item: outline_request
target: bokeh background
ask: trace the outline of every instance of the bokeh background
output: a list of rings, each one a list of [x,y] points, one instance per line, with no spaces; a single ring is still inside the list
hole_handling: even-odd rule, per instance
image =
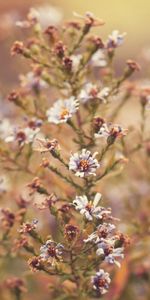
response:
[[[59,8],[60,11],[64,19],[71,19],[73,11],[83,14],[87,11],[93,12],[97,17],[101,17],[107,23],[100,30],[100,35],[103,37],[107,36],[112,30],[117,29],[121,32],[127,32],[125,45],[118,52],[118,60],[120,56],[120,65],[123,60],[129,58],[140,59],[144,57],[150,64],[150,41],[149,34],[150,0],[128,0],[124,1],[116,0],[77,0],[73,1],[67,0],[51,0],[47,1],[43,0],[42,1],[38,0],[8,0],[6,1],[0,0],[0,66],[1,64],[0,75],[1,89],[7,82],[7,88],[9,83],[16,81],[17,68],[16,67],[16,60],[12,59],[10,56],[9,48],[16,37],[19,37],[20,32],[15,27],[15,21],[24,18],[30,6],[31,7],[35,7],[41,5],[45,5],[48,3],[53,6]]]
[[[128,58],[136,60],[141,64],[141,72],[135,74],[132,79],[149,78],[150,72],[150,37],[149,33],[150,15],[150,0],[73,0],[51,0],[47,1],[43,0],[0,0],[0,97],[4,99],[8,92],[18,84],[18,74],[26,71],[26,66],[24,62],[17,57],[11,57],[10,52],[11,46],[15,40],[23,40],[23,34],[21,30],[15,26],[15,21],[24,19],[30,7],[36,7],[49,5],[58,9],[60,18],[66,20],[71,19],[74,11],[82,15],[87,11],[93,12],[98,18],[102,18],[105,22],[105,26],[94,30],[105,40],[114,29],[118,29],[121,33],[126,32],[127,34],[124,45],[117,50],[117,59],[116,66],[119,73]],[[118,216],[122,214],[122,227],[128,228],[128,220],[139,222],[139,226],[137,230],[138,249],[132,245],[127,259],[123,264],[121,270],[117,272],[111,294],[108,295],[114,300],[132,300],[136,299],[141,300],[150,300],[150,292],[148,285],[147,277],[149,265],[147,256],[147,236],[142,240],[144,231],[147,226],[146,220],[149,207],[149,194],[148,179],[144,179],[143,162],[137,155],[136,162],[132,161],[131,170],[127,171],[126,176],[126,182],[122,185],[117,183],[112,181],[112,188],[107,181],[103,189],[115,212]],[[135,111],[136,102],[134,101],[126,107],[124,114],[121,115],[121,121],[127,119],[124,123],[135,123],[140,121],[139,106]],[[0,105],[1,111],[0,115],[9,115],[9,109],[3,100],[3,105]],[[39,285],[39,297],[36,293],[36,284],[32,297],[27,299],[41,299],[40,290],[41,286]],[[36,274],[39,284],[46,280],[44,276],[43,281],[39,280]],[[130,182],[130,176],[135,178],[134,182]],[[133,272],[130,273],[130,261],[132,264],[132,268]],[[140,237],[138,230],[141,225],[141,235]],[[129,189],[129,183],[133,183]],[[142,229],[141,223],[145,224]],[[131,237],[132,235],[132,224],[131,226]],[[16,267],[14,263],[11,268]],[[122,201],[126,200],[126,204]],[[146,258],[145,262],[142,258]],[[106,186],[108,184],[110,189]]]

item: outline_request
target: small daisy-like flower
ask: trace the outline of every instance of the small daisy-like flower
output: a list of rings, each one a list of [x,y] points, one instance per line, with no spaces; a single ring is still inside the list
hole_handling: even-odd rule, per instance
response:
[[[125,35],[127,34],[125,33],[120,34],[118,30],[114,30],[111,34],[112,35],[109,35],[107,43],[107,47],[110,48],[115,48],[119,46],[123,43]]]
[[[98,226],[96,231],[89,235],[87,239],[83,241],[86,243],[89,242],[93,242],[97,244],[98,243],[109,237],[112,232],[115,228],[115,225],[110,223],[103,223]]]
[[[123,247],[115,248],[114,247],[114,241],[112,240],[107,240],[109,241],[104,241],[99,244],[98,243],[98,248],[96,252],[97,255],[104,255],[104,260],[110,264],[115,264],[119,267],[120,267],[120,263],[115,259],[118,258],[122,258],[123,260],[124,256],[123,252],[124,248]]]
[[[71,155],[69,165],[69,169],[73,171],[74,172],[76,176],[83,177],[90,175],[96,175],[95,172],[96,170],[100,165],[95,157],[98,153],[96,151],[92,156],[91,152],[85,149],[82,149],[81,153],[75,153]]]
[[[54,103],[53,107],[47,110],[48,122],[57,124],[61,123],[65,123],[66,122],[71,118],[73,114],[75,114],[78,109],[79,105],[79,103],[77,99],[76,100],[73,96],[68,99],[62,100],[61,99]]]
[[[110,123],[106,124],[104,121],[100,123],[99,128],[97,128],[97,132],[95,133],[95,137],[98,138],[102,137],[106,138],[108,143],[112,143],[117,139],[115,138],[120,138],[126,135],[127,133],[127,129],[122,128],[120,125],[114,125]]]
[[[78,97],[82,103],[85,103],[91,100],[93,100],[97,99],[102,101],[105,102],[107,97],[108,97],[110,89],[107,87],[106,87],[101,90],[99,90],[99,88],[95,85],[91,83],[87,83],[81,91]]]
[[[105,67],[107,64],[106,58],[103,50],[101,49],[100,49],[96,51],[92,57],[91,62],[92,66],[97,67]]]
[[[40,130],[40,128],[35,128],[25,127],[27,128],[19,129],[17,131],[16,127],[13,132],[9,137],[8,135],[5,139],[6,142],[10,142],[17,141],[20,146],[23,146],[24,144],[28,144],[32,142],[33,142],[34,139],[37,134]]]
[[[102,295],[106,293],[109,287],[109,285],[111,281],[110,276],[109,278],[109,273],[103,271],[105,270],[101,269],[95,274],[97,275],[93,276],[92,276],[91,280],[93,287],[93,288],[98,294]]]
[[[99,206],[97,206],[101,198],[101,194],[99,193],[97,193],[93,201],[89,201],[86,195],[80,196],[76,196],[75,200],[73,201],[74,207],[75,205],[76,210],[79,210],[81,214],[85,216],[90,222],[91,220],[92,222],[93,218],[99,219],[102,219],[104,215],[106,215],[105,216],[110,214],[110,210],[108,208],[108,210],[103,207]]]
[[[54,265],[56,261],[61,261],[62,259],[62,254],[63,248],[64,248],[62,244],[58,244],[55,242],[51,240],[47,240],[45,244],[40,248],[40,253],[41,253],[40,255],[41,259],[45,260],[49,262],[53,265]]]

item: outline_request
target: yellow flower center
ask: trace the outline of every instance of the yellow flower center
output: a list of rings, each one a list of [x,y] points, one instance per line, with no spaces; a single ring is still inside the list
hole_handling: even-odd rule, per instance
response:
[[[64,108],[61,113],[60,117],[61,119],[65,119],[65,118],[69,113],[68,109]]]

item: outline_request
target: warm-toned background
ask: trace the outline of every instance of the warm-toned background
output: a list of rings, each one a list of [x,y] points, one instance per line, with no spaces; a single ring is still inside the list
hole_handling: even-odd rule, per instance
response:
[[[121,60],[129,57],[139,60],[144,53],[150,64],[150,50],[148,50],[150,46],[149,28],[150,22],[150,0],[128,0],[124,1],[118,0],[71,0],[31,0],[0,0],[0,72],[0,77],[1,87],[3,90],[3,84],[7,82],[7,87],[9,82],[16,82],[15,61],[10,58],[9,49],[11,44],[18,34],[13,27],[16,19],[20,19],[24,17],[29,7],[41,4],[43,5],[48,3],[58,7],[62,10],[65,19],[71,18],[73,10],[83,15],[87,11],[93,12],[96,16],[104,19],[106,23],[104,27],[100,29],[100,34],[103,38],[114,29],[118,29],[122,32],[127,32],[126,41],[124,47],[120,50],[119,48],[118,55],[120,56]]]

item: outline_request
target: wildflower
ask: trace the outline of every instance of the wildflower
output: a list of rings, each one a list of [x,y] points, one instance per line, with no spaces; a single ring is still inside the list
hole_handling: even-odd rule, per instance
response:
[[[93,55],[91,61],[92,66],[95,67],[105,67],[107,64],[106,58],[103,50],[102,49],[98,49]]]
[[[109,88],[107,87],[104,88],[100,91],[97,86],[91,83],[87,83],[81,91],[78,97],[82,103],[85,103],[89,101],[89,100],[93,100],[97,99],[105,102],[105,101],[109,94]]]
[[[94,125],[96,133],[95,134],[95,138],[98,138],[103,137],[107,139],[107,143],[110,144],[115,143],[113,142],[117,139],[115,138],[120,138],[126,135],[127,133],[127,129],[123,129],[120,125],[114,125],[110,123],[107,124],[103,119],[99,118],[95,118],[94,121]]]
[[[111,34],[112,35],[109,35],[107,43],[107,47],[110,48],[115,48],[121,45],[122,45],[122,44],[124,40],[124,36],[125,38],[126,33],[120,34],[118,30],[114,30]]]
[[[64,248],[62,244],[58,244],[51,240],[47,240],[45,244],[42,247],[41,245],[40,251],[41,255],[40,253],[40,258],[45,261],[45,260],[50,262],[53,266],[54,265],[56,261],[61,261],[62,259],[62,252],[63,248]]]
[[[85,215],[86,219],[88,219],[90,221],[94,220],[92,219],[94,218],[98,219],[102,219],[105,213],[105,216],[110,214],[110,210],[100,206],[97,206],[101,198],[102,197],[100,193],[97,193],[93,201],[89,201],[86,195],[80,196],[76,196],[75,200],[73,202],[74,205],[77,211],[78,209],[82,215]]]
[[[86,240],[84,240],[85,243],[89,242],[93,242],[97,244],[98,243],[102,241],[107,238],[108,238],[108,237],[112,232],[115,228],[115,225],[114,224],[106,223],[102,223],[104,224],[100,224],[97,228],[96,231],[91,234],[90,234]]]
[[[27,128],[19,129],[14,128],[14,129],[13,133],[6,137],[5,140],[6,142],[10,142],[17,141],[20,146],[23,146],[24,144],[28,144],[32,142],[33,142],[34,139],[37,134],[40,130],[39,128],[35,128],[25,127]]]
[[[113,242],[110,240],[106,241],[104,241],[98,244],[98,248],[96,252],[97,255],[102,255],[104,256],[104,260],[110,264],[115,264],[119,267],[120,267],[120,263],[115,259],[118,258],[124,258],[124,254],[122,253],[124,249],[123,247],[115,248],[114,247],[114,242]]]
[[[73,96],[68,99],[62,100],[61,99],[54,103],[53,107],[48,110],[47,109],[48,122],[55,123],[55,124],[64,123],[68,121],[72,116],[74,114],[75,114],[78,109],[79,105],[78,100],[76,100]]]
[[[109,287],[109,285],[111,281],[110,276],[109,278],[109,273],[103,271],[105,270],[101,269],[95,274],[97,275],[93,276],[92,275],[92,280],[91,280],[93,285],[94,291],[95,289],[97,293],[101,295],[105,294],[107,291]]]
[[[74,172],[76,176],[83,177],[90,175],[96,175],[95,172],[96,170],[100,165],[95,157],[98,153],[96,151],[92,156],[91,152],[85,149],[82,149],[81,153],[75,153],[71,155],[69,165],[69,169],[73,171]]]
[[[71,224],[66,224],[65,227],[65,235],[66,239],[70,242],[75,240],[79,232],[79,231],[78,227]]]

